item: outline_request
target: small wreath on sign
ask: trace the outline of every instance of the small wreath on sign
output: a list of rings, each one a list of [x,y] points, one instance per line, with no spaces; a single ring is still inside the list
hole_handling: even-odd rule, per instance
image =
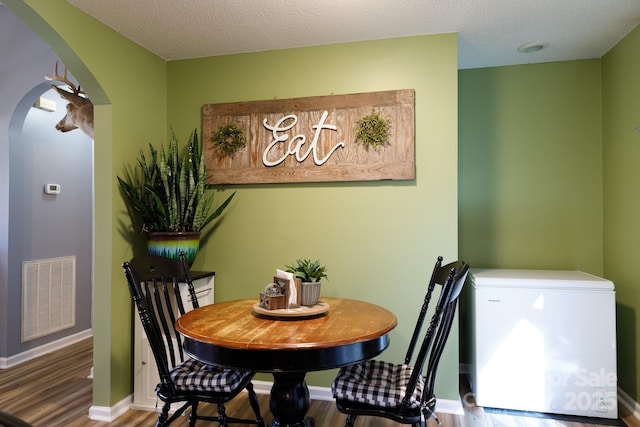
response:
[[[212,140],[215,149],[218,154],[222,156],[231,156],[245,146],[247,142],[244,129],[234,122],[234,123],[219,126],[217,130],[213,133]]]
[[[391,120],[386,120],[376,111],[373,110],[369,115],[363,117],[358,121],[355,134],[355,143],[361,143],[367,150],[371,147],[376,150],[385,145],[389,145],[389,132],[391,125]]]

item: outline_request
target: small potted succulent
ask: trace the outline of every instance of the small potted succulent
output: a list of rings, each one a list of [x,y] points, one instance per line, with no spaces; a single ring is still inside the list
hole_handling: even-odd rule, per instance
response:
[[[296,280],[300,280],[301,305],[310,306],[314,305],[318,302],[320,291],[321,279],[326,278],[328,279],[326,266],[320,264],[319,260],[312,261],[309,259],[298,259],[294,264],[286,266],[286,271],[293,274]]]

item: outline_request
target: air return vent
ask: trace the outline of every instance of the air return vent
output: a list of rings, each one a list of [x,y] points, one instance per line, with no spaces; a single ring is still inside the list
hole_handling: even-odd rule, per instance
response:
[[[22,330],[21,341],[25,342],[75,326],[76,266],[76,256],[65,257],[23,262],[22,271]]]

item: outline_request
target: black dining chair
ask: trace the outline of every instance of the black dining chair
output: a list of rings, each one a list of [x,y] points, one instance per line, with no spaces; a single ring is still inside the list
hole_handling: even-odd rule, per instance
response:
[[[253,372],[219,367],[202,363],[185,355],[182,346],[182,339],[175,329],[175,320],[186,311],[179,290],[179,283],[186,284],[194,308],[199,307],[186,260],[183,253],[181,261],[158,256],[151,256],[135,258],[123,265],[129,288],[158,368],[160,382],[156,388],[157,395],[164,403],[155,426],[166,427],[190,408],[189,425],[193,427],[197,420],[217,421],[221,427],[231,423],[254,424],[264,427],[264,421],[260,413],[257,397],[252,384]],[[256,418],[251,420],[234,418],[227,415],[224,404],[234,398],[245,389]],[[198,415],[198,406],[201,401],[217,404],[217,416]],[[169,417],[173,402],[182,405]]]
[[[338,411],[347,414],[346,427],[353,427],[357,416],[369,416],[382,417],[404,424],[409,424],[415,427],[425,425],[430,417],[441,423],[435,414],[436,398],[434,392],[437,367],[450,332],[458,300],[470,267],[462,261],[456,261],[443,266],[441,257],[437,258],[427,290],[403,364],[397,364],[375,360],[369,360],[341,368],[332,385],[332,389]],[[437,302],[429,323],[423,333],[423,326],[436,285],[441,285]],[[422,341],[417,356],[413,358],[414,351],[422,335]]]

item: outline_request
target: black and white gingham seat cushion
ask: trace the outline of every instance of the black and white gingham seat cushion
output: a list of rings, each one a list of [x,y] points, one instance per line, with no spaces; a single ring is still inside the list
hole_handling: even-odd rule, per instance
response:
[[[230,392],[239,386],[251,373],[250,371],[234,370],[219,367],[202,363],[194,359],[189,358],[177,366],[171,371],[170,376],[176,386],[176,389],[190,391],[219,391]]]
[[[381,361],[368,360],[361,363],[341,368],[332,385],[332,390],[334,398],[383,407],[396,407],[401,405],[413,368],[407,365],[399,365]],[[420,407],[420,401],[424,384],[424,377],[420,375],[415,389],[411,397],[409,406],[413,408]]]

